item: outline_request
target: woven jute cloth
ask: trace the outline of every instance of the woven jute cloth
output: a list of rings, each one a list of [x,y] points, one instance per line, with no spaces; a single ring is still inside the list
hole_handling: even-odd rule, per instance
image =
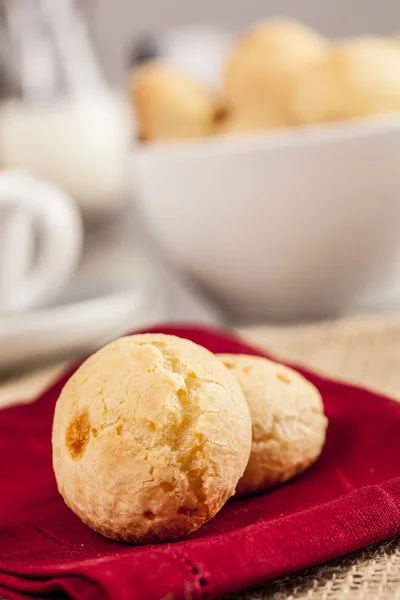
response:
[[[375,317],[365,317],[320,324],[294,327],[261,327],[240,331],[244,338],[272,352],[278,357],[307,367],[322,374],[382,392],[400,401],[400,314]],[[400,600],[400,537],[336,560],[266,584],[260,588],[227,596],[224,600],[301,600]]]
[[[296,327],[275,327],[266,326],[240,330],[239,334],[245,339],[273,353],[277,357],[299,364],[336,379],[364,386],[388,395],[400,401],[400,313],[385,316],[363,317]],[[225,600],[400,600],[400,537],[331,562],[267,583],[261,587],[225,596]],[[59,364],[0,381],[0,406],[33,400],[66,365]]]

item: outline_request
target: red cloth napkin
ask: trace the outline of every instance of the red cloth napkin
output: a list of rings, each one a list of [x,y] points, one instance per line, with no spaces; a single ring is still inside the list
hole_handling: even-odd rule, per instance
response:
[[[135,547],[109,541],[91,531],[67,508],[58,494],[52,470],[50,437],[54,405],[69,372],[34,403],[0,411],[0,594],[10,598],[43,597],[60,590],[70,598],[86,600],[171,600],[208,599],[333,558],[400,533],[400,405],[388,399],[364,390],[330,381],[311,374],[305,374],[321,391],[330,423],[326,446],[320,459],[306,474],[277,489],[248,498],[230,501],[213,520],[185,539],[175,543]],[[222,332],[210,329],[161,327],[156,330],[188,338],[216,352],[263,354],[257,350]]]

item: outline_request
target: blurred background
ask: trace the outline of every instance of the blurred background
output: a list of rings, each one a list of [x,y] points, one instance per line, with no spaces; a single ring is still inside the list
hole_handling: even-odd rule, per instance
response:
[[[199,2],[149,0],[139,4],[123,0],[0,0],[0,369],[6,370],[28,362],[90,350],[127,331],[161,321],[211,322],[224,325],[307,322],[355,313],[397,310],[400,306],[399,190],[400,186],[400,4],[394,0],[359,0],[324,3],[315,0]]]
[[[229,9],[223,0],[195,2],[150,0],[136,7],[128,0],[115,0],[111,3],[106,0],[89,0],[86,5],[87,9],[93,15],[93,29],[101,43],[101,49],[108,72],[117,81],[124,76],[125,60],[129,53],[135,40],[145,34],[162,34],[172,29],[194,24],[216,25],[238,31],[258,20],[278,16],[292,17],[306,23],[333,38],[365,33],[392,34],[400,28],[400,10],[397,0],[385,0],[384,4],[376,0],[352,0],[351,5],[345,0],[339,0],[333,4],[307,0],[300,2],[293,0],[250,0],[246,1],[236,0],[229,1]]]

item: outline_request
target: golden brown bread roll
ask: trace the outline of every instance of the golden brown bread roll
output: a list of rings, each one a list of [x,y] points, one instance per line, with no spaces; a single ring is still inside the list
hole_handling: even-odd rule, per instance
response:
[[[240,134],[278,129],[289,126],[282,112],[273,112],[269,113],[265,109],[262,114],[249,112],[237,113],[231,113],[227,112],[224,118],[217,122],[214,130],[214,134],[220,136],[240,135]]]
[[[364,37],[339,43],[319,62],[302,75],[293,85],[291,103],[293,117],[298,124],[303,124],[334,121],[400,110],[400,47],[389,38],[371,37]]]
[[[276,20],[258,24],[252,28],[239,39],[228,60],[223,85],[223,93],[228,110],[241,121],[244,114],[246,121],[250,118],[266,128],[272,123],[273,127],[291,124],[291,116],[288,107],[288,90],[294,78],[320,59],[325,53],[328,46],[327,40],[306,26],[290,20]]]
[[[287,367],[258,356],[224,354],[218,356],[229,369],[239,382],[249,405],[252,421],[252,447],[249,462],[243,476],[238,483],[236,494],[241,495],[263,490],[284,482],[308,468],[319,456],[324,446],[327,423],[320,394],[314,386],[298,373]]]
[[[106,346],[85,361],[66,384],[57,402],[53,426],[53,464],[59,490],[69,507],[89,526],[106,537],[135,543],[171,540],[195,530],[216,514],[233,493],[248,461],[251,444],[251,421],[248,407],[238,382],[211,352],[187,340],[160,334],[144,334],[122,338]]]
[[[211,133],[216,110],[214,100],[211,94],[199,84],[186,75],[172,67],[158,62],[143,64],[134,74],[131,87],[131,94],[139,126],[140,138],[145,141],[169,140],[204,137]]]

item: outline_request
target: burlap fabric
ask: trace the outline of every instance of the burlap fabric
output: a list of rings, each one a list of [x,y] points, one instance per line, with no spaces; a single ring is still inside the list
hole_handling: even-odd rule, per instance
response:
[[[272,351],[278,356],[308,367],[323,374],[352,383],[359,384],[384,393],[400,400],[400,314],[378,317],[360,318],[313,325],[294,327],[267,327],[248,329],[241,332],[246,339]],[[400,600],[400,537],[325,564],[269,583],[260,588],[230,595],[223,600],[284,600]]]
[[[363,317],[320,324],[294,327],[258,327],[239,331],[245,339],[271,351],[277,356],[304,365],[329,376],[349,382],[363,385],[391,396],[400,401],[400,314],[367,318]],[[400,599],[400,538],[398,538],[294,575],[270,582],[259,588],[230,595],[223,600],[387,600]],[[62,365],[54,365],[43,370],[0,381],[0,406],[33,399],[58,373]]]

